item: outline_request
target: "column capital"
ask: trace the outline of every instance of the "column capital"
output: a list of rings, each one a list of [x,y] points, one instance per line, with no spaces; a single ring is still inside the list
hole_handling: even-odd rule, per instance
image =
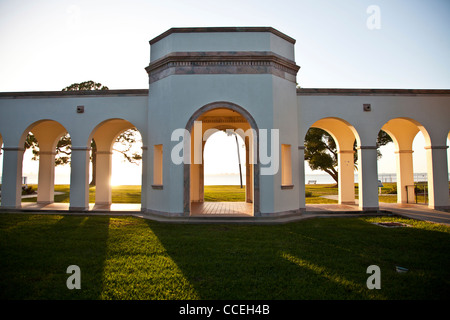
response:
[[[5,145],[2,149],[5,151],[25,151],[25,148],[21,147],[5,147]]]
[[[359,146],[358,145],[357,150],[376,150],[377,148],[377,146]]]
[[[79,146],[72,146],[71,149],[73,151],[90,151],[91,149],[91,147]]]

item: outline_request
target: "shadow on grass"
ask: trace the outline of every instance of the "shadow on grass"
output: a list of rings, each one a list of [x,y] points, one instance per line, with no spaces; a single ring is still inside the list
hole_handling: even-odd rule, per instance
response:
[[[21,300],[38,299],[90,299],[101,296],[102,288],[103,270],[106,257],[106,243],[108,236],[108,218],[103,218],[84,216],[34,215],[9,215],[9,219],[2,219],[1,228],[0,255],[0,281],[2,288],[0,295],[0,299],[17,299]],[[80,266],[82,290],[68,290],[66,283],[67,279],[72,274],[67,274],[67,268],[71,265]]]
[[[157,236],[169,255],[195,290],[201,299],[259,299],[264,300],[319,299],[446,299],[450,297],[449,266],[450,238],[449,233],[413,228],[390,230],[356,219],[320,219],[279,226],[210,225],[173,225],[148,222],[149,226]],[[381,290],[371,290],[367,288],[367,268],[374,264],[381,268]],[[401,275],[394,270],[396,265],[410,267],[410,272]]]
[[[170,224],[130,217],[81,216],[2,214],[0,218],[0,299],[176,299],[232,300],[363,299],[450,299],[450,235],[448,227],[408,221],[414,227],[389,229],[371,224],[376,218],[314,219],[281,225]],[[66,270],[69,265],[78,265],[81,270],[81,290],[69,290],[66,286],[67,275]],[[366,286],[369,265],[378,265],[381,270],[381,290],[369,290]],[[395,272],[395,266],[407,267],[409,271],[403,274]]]

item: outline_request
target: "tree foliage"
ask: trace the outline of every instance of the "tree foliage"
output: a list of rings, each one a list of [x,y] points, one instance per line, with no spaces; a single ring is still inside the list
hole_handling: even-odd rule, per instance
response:
[[[338,184],[338,153],[336,143],[330,134],[324,130],[317,128],[310,128],[305,137],[305,158],[312,170],[320,170],[328,173]],[[380,130],[377,139],[377,154],[378,158],[381,158],[381,153],[378,148],[392,142],[391,137],[384,131]],[[356,145],[356,139],[353,146],[354,152],[354,164],[356,169],[357,158]]]
[[[79,91],[98,90],[108,90],[110,89],[106,86],[102,85],[101,83],[97,83],[91,80],[83,82],[71,84],[71,85],[66,87],[61,91]]]

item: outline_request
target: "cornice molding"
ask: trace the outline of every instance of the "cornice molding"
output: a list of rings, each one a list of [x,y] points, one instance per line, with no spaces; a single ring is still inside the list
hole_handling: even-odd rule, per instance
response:
[[[151,45],[174,33],[205,33],[222,32],[220,33],[229,32],[269,32],[295,45],[296,40],[279,31],[272,27],[185,27],[183,28],[172,28],[168,30],[156,37],[149,41],[150,45]]]
[[[355,96],[362,96],[381,95],[385,96],[406,95],[414,96],[421,95],[427,95],[446,96],[450,95],[450,89],[369,89],[347,88],[297,88],[297,96],[320,95],[327,95],[332,96],[336,95]]]
[[[150,83],[154,82],[174,74],[180,75],[185,74],[272,74],[283,78],[290,81],[295,82],[297,72],[300,68],[295,62],[274,53],[265,51],[257,52],[245,52],[179,52],[171,53],[157,60],[151,62],[149,66],[145,68],[149,76]]]

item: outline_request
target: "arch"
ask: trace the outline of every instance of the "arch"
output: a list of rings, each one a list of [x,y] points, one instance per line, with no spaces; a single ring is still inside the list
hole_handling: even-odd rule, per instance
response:
[[[93,161],[92,162],[92,181],[95,181],[95,208],[110,208],[112,201],[112,188],[111,181],[113,164],[112,163],[113,147],[116,140],[122,133],[130,129],[135,128],[141,137],[143,137],[139,130],[132,123],[127,120],[117,118],[113,118],[101,122],[94,128],[89,136],[88,142],[95,141],[94,147],[91,151]]]
[[[322,129],[332,136],[336,144],[337,149],[338,171],[338,200],[339,204],[355,204],[354,163],[354,144],[356,139],[358,145],[360,142],[360,138],[355,128],[349,123],[341,118],[333,117],[327,117],[318,120],[311,125],[311,127]]]
[[[54,202],[55,172],[55,161],[57,145],[59,141],[67,132],[66,128],[61,124],[54,120],[45,119],[37,121],[28,126],[23,132],[20,138],[19,150],[24,147],[25,140],[31,131],[36,139],[39,149],[39,160],[37,196],[37,203],[40,205],[46,205]],[[23,166],[23,153],[20,159],[20,165]],[[20,171],[20,176],[22,176],[22,168]],[[24,148],[22,153],[26,151]]]
[[[220,166],[216,167],[212,166],[215,172],[218,167],[222,169],[226,168],[225,172],[235,171],[239,168],[239,174],[237,179],[229,180],[229,181],[237,181],[232,185],[239,185],[243,188],[246,183],[246,151],[247,147],[245,143],[245,137],[237,133],[235,135],[235,130],[231,131],[227,129],[221,130],[215,130],[214,133],[207,135],[209,130],[213,131],[214,130],[208,129],[203,135],[203,139],[204,141],[202,150],[203,158],[203,188],[206,189],[206,182],[208,175],[208,168],[211,168],[211,164],[220,161]],[[247,192],[243,194],[245,197],[243,201],[236,200],[236,202],[252,202]],[[218,152],[213,152],[215,146],[220,146]],[[233,153],[231,154],[223,151],[232,149]],[[202,197],[204,202],[205,192]],[[242,146],[246,147],[242,151]],[[220,142],[217,141],[218,138]]]
[[[33,134],[41,136],[41,141],[43,137],[47,142],[52,143],[55,148],[59,139],[63,135],[69,131],[58,121],[50,119],[41,119],[30,124],[23,130],[18,143],[18,148],[23,147],[28,134],[31,131],[36,131]]]
[[[326,117],[320,119],[313,123],[310,127],[314,127],[322,129],[328,132],[332,136],[340,150],[354,149],[353,148],[354,139],[359,146],[361,142],[360,137],[355,127],[345,120],[337,117]]]
[[[448,207],[448,176],[446,146],[434,143],[427,129],[419,122],[413,119],[406,117],[400,117],[391,119],[385,123],[381,129],[388,133],[395,143],[396,163],[397,189],[397,203],[415,203],[414,187],[415,183],[413,165],[413,142],[416,136],[420,131],[423,135],[425,143],[427,174],[428,203],[430,208],[444,207]]]
[[[414,139],[414,138],[419,131],[424,135],[426,146],[427,147],[431,146],[431,139],[427,129],[423,125],[417,121],[413,119],[405,117],[396,117],[398,118],[393,118],[387,121],[380,129],[384,131],[390,135],[393,140],[396,147],[398,149],[410,148]]]
[[[195,132],[193,132],[194,122],[203,115],[214,110],[225,109],[236,112],[240,116],[244,117],[252,131],[253,136],[251,140],[249,138],[249,148],[257,148],[259,145],[258,127],[256,122],[250,113],[242,107],[234,103],[223,101],[218,101],[207,104],[195,111],[188,121],[185,128],[187,132],[189,132],[191,139]],[[253,154],[255,160],[253,165],[251,165],[252,169],[253,203],[253,214],[256,216],[260,215],[260,163],[258,154],[259,153],[253,150]],[[183,199],[184,215],[188,217],[191,213],[191,163],[184,163],[183,171],[184,170],[183,178],[184,186]],[[189,151],[191,155],[190,151],[192,142],[188,145]],[[222,129],[226,127],[222,123],[221,126]]]
[[[414,183],[415,184],[414,178],[413,152],[413,142],[418,133],[422,132],[425,138],[425,142],[428,147],[431,143],[428,133],[424,127],[418,122],[410,118],[402,117],[389,119],[382,127],[381,130],[385,131],[390,136],[394,143],[395,147],[396,175],[397,203],[415,203]]]

